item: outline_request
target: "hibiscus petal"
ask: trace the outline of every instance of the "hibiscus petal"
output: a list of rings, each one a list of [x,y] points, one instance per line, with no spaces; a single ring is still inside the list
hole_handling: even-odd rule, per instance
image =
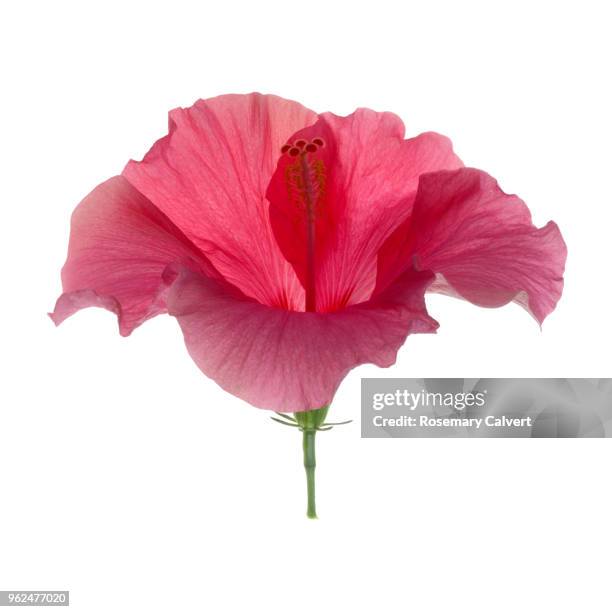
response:
[[[245,296],[224,281],[218,281],[181,269],[169,274],[168,311],[178,319],[190,354],[201,370],[226,390],[260,408],[282,411],[298,411],[320,407],[330,402],[341,380],[355,365],[370,362],[386,368],[394,363],[397,351],[410,333],[434,332],[438,324],[426,314],[424,292],[435,276],[431,273],[409,270],[386,292],[374,300],[331,313],[291,312],[261,304]]]
[[[431,270],[441,275],[430,290],[458,295],[480,306],[497,307],[514,300],[525,308],[541,323],[554,308],[561,295],[567,249],[557,225],[551,222],[539,229],[532,225],[530,211],[518,196],[505,194],[491,176],[479,170],[465,168],[460,170],[427,174],[421,178],[412,216],[402,240],[396,234],[382,250],[379,265],[381,290],[392,275],[390,269],[400,270],[415,259],[419,268]]]
[[[97,306],[111,310],[118,315],[121,335],[127,335],[145,320],[165,310],[160,290],[166,289],[162,279],[162,272],[171,262],[178,262],[214,276],[214,271],[182,233],[122,176],[116,176],[99,185],[79,204],[72,216],[69,248],[67,260],[62,270],[63,293],[58,300],[51,317],[57,325],[82,307]]]
[[[265,192],[279,157],[281,147],[292,133],[316,121],[317,115],[300,104],[274,96],[251,95],[227,95],[196,102],[192,107],[175,109],[169,113],[169,135],[158,141],[141,162],[130,161],[124,170],[124,176],[170,218],[206,255],[222,275],[248,295],[266,304],[297,308],[303,304],[303,290],[293,270],[282,255],[271,229]]]
[[[334,310],[369,299],[375,284],[377,253],[386,238],[410,213],[420,174],[435,170],[456,168],[462,165],[454,153],[449,140],[437,134],[427,133],[404,141],[404,125],[397,115],[360,109],[345,118],[328,113],[321,115],[317,123],[296,133],[289,139],[290,143],[323,143],[315,152],[293,157],[290,150],[280,160],[267,192],[271,204],[270,215],[275,234],[285,257],[292,263],[305,288],[312,277],[316,296],[316,310],[322,312]]]

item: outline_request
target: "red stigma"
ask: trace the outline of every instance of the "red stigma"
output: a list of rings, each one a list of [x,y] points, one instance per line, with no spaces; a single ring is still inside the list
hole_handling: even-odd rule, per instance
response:
[[[303,139],[299,139],[292,143],[286,143],[281,149],[281,154],[287,154],[293,157],[306,153],[315,153],[320,147],[324,146],[324,142],[321,138],[317,137],[309,142]]]

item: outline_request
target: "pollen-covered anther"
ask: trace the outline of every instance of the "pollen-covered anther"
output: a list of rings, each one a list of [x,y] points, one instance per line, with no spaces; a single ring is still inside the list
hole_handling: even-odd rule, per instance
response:
[[[310,141],[301,151],[298,147],[289,148],[288,154],[295,158],[285,166],[285,180],[288,197],[295,207],[300,219],[305,219],[310,223],[315,221],[322,213],[324,202],[326,179],[325,161],[309,155],[316,150],[317,146]]]

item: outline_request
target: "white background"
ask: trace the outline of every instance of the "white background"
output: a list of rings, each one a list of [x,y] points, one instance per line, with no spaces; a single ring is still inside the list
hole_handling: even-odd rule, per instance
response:
[[[358,433],[360,376],[610,376],[610,158],[610,22],[605,2],[293,2],[107,2],[6,2],[0,8],[2,272],[0,423],[0,589],[68,589],[76,611],[305,610],[381,609],[387,611],[610,610],[609,574],[612,446],[609,440],[361,440]],[[126,340],[119,337],[113,315],[99,310],[83,311],[56,329],[46,316],[59,292],[71,210],[94,185],[119,172],[130,157],[139,158],[166,129],[166,110],[217,94],[256,90],[292,97],[317,110],[347,114],[357,106],[394,111],[404,119],[409,136],[431,129],[449,135],[463,161],[496,175],[505,191],[518,193],[529,203],[538,226],[554,218],[569,245],[565,295],[542,329],[516,305],[488,311],[441,296],[427,298],[430,312],[441,324],[438,335],[409,337],[393,369],[360,368],[345,378],[331,411],[334,418],[355,418],[357,423],[318,436],[318,521],[307,521],[299,433],[272,423],[266,414],[219,390],[188,358],[175,320],[163,316],[147,323]]]

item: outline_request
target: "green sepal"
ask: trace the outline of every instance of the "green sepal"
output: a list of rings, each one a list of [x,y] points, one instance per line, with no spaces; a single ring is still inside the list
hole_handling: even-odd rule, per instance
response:
[[[296,420],[292,415],[280,412],[275,412],[278,416],[282,418],[290,421],[294,423],[296,423]]]
[[[329,409],[329,405],[326,405],[320,408],[312,410],[294,413],[295,420],[300,426],[303,431],[316,431],[323,425]]]
[[[274,417],[270,417],[272,420],[283,425],[291,427],[299,428],[299,424],[290,422]]]

